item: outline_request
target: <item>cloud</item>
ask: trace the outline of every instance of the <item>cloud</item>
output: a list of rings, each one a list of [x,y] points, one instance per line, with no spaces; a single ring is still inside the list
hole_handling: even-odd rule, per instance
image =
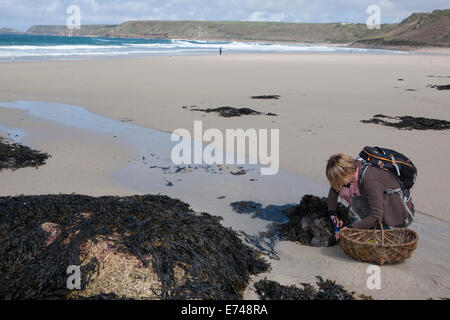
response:
[[[268,13],[264,11],[256,11],[251,14],[248,18],[249,21],[271,21],[278,22],[283,21],[283,20],[286,16],[285,14],[281,12],[277,13]]]
[[[413,12],[431,11],[435,9],[444,9],[450,7],[447,0],[315,0],[0,0],[0,27],[7,26],[24,30],[34,24],[64,24],[68,16],[66,10],[69,5],[76,5],[80,6],[82,24],[117,24],[129,20],[143,20],[147,19],[162,20],[190,20],[253,21],[314,22],[338,22],[343,21],[365,23],[368,17],[366,10],[369,5],[378,5],[381,10],[381,23],[399,22]]]
[[[48,13],[52,13],[55,12],[59,9],[60,5],[61,4],[57,1],[53,1],[46,9],[47,14]]]

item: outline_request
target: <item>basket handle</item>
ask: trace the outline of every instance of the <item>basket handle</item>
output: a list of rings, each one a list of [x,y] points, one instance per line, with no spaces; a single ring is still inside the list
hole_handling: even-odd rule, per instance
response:
[[[373,229],[375,232],[377,225],[380,225],[381,231],[381,243],[383,247],[384,245],[384,230],[383,225],[381,220],[378,220],[378,224],[377,222],[374,226],[374,229]]]

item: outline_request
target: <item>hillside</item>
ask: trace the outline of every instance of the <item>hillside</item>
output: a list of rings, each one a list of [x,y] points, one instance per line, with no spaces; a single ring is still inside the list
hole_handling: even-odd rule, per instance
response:
[[[36,26],[32,26],[25,32],[29,34],[50,35],[67,35],[90,36],[106,36],[106,38],[110,34],[112,29],[118,25],[82,25],[79,30],[75,29],[72,30],[67,28],[66,26],[60,25],[38,25]]]
[[[1,28],[0,29],[0,34],[14,34],[21,33],[23,32],[10,28],[3,27]]]
[[[269,22],[230,22],[208,21],[129,21],[118,25],[83,25],[80,30],[70,30],[63,26],[40,25],[29,28],[26,33],[33,34],[68,35],[117,37],[126,37],[176,39],[220,40],[263,41],[281,41],[317,43],[321,42],[348,43],[366,37],[375,37],[392,29],[394,25],[383,25],[382,30],[368,30],[365,24],[352,24],[330,23],[325,24],[313,23],[291,23]]]
[[[444,10],[436,10],[430,13],[414,13],[391,30],[380,37],[372,37],[365,39],[358,40],[353,44],[361,44],[369,46],[437,46],[450,47],[450,9]]]
[[[368,30],[364,24],[354,24],[328,23],[324,24],[316,23],[291,23],[269,22],[221,22],[199,21],[131,21],[121,24],[112,30],[111,36],[155,37],[158,38],[176,38],[206,40],[211,39],[230,40],[253,41],[283,41],[316,43],[321,42],[348,43],[364,37],[380,35],[383,32],[391,29],[392,27],[388,25],[383,26],[385,30]]]
[[[35,34],[67,35],[117,37],[159,38],[168,39],[222,40],[231,41],[282,41],[312,43],[351,43],[355,46],[382,47],[393,46],[443,46],[450,47],[450,9],[445,10],[436,10],[431,13],[415,13],[399,24],[383,24],[380,30],[369,30],[365,24],[323,23],[299,23],[223,21],[130,21],[117,25],[83,25],[80,30],[70,30],[63,26],[34,26],[28,29],[26,33]]]

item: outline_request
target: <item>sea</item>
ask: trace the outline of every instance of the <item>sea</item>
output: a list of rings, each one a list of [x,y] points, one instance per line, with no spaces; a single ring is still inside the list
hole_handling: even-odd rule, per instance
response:
[[[158,56],[191,55],[218,54],[221,47],[223,54],[248,53],[298,53],[302,52],[360,54],[406,54],[400,51],[326,46],[304,44],[272,43],[262,42],[226,41],[207,41],[176,39],[128,38],[87,37],[77,36],[61,36],[17,34],[0,34],[0,61],[29,60],[93,59],[113,57]]]

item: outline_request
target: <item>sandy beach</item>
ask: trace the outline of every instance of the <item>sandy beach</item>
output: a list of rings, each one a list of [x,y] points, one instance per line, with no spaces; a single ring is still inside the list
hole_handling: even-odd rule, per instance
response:
[[[252,55],[172,57],[156,57],[135,59],[1,63],[0,68],[0,101],[29,100],[50,101],[82,106],[97,114],[118,120],[125,118],[133,119],[134,124],[168,132],[178,128],[193,129],[193,120],[202,120],[204,128],[280,128],[280,167],[327,184],[324,172],[325,162],[332,153],[341,152],[357,155],[364,145],[389,146],[411,156],[419,169],[418,181],[413,194],[418,211],[450,222],[450,201],[445,191],[450,188],[449,172],[444,171],[448,150],[444,147],[449,136],[449,132],[419,131],[404,131],[358,122],[378,113],[390,115],[409,115],[450,120],[450,112],[447,92],[426,87],[430,84],[447,84],[448,78],[428,76],[448,76],[450,65],[447,55],[376,55],[282,54],[278,55]],[[214,107],[224,106],[249,107],[260,111],[277,113],[278,117],[246,117],[226,119],[214,115],[182,110],[186,106]],[[279,94],[282,99],[274,101],[251,100],[250,95]],[[428,160],[433,154],[433,161]]]
[[[225,181],[215,189],[201,190],[197,193],[182,188],[157,190],[158,186],[149,182],[148,189],[133,188],[111,175],[138,157],[132,147],[108,133],[95,133],[66,126],[31,115],[22,110],[1,108],[2,103],[17,101],[44,101],[83,107],[99,116],[169,133],[178,128],[193,130],[194,120],[202,120],[204,129],[217,128],[223,131],[228,128],[272,128],[280,130],[280,168],[292,178],[296,175],[309,182],[313,193],[325,196],[328,186],[325,174],[325,162],[332,153],[343,152],[356,156],[365,145],[376,145],[398,150],[411,158],[418,168],[418,178],[412,194],[418,215],[414,227],[420,235],[419,247],[413,256],[403,264],[383,267],[382,290],[368,290],[365,284],[367,264],[357,262],[347,257],[339,247],[313,248],[286,241],[278,242],[275,248],[280,257],[279,261],[271,260],[273,271],[258,278],[266,277],[287,285],[314,281],[314,275],[320,275],[335,280],[349,289],[381,299],[424,299],[450,296],[448,235],[450,228],[450,200],[447,193],[450,188],[450,172],[447,168],[449,131],[398,130],[394,128],[360,122],[380,113],[392,116],[411,115],[450,121],[449,93],[426,86],[450,83],[450,61],[448,55],[425,54],[374,55],[340,54],[263,54],[186,56],[68,61],[0,62],[0,126],[31,132],[21,142],[53,155],[44,167],[1,172],[0,195],[63,193],[79,193],[91,195],[124,195],[160,192],[186,201],[195,209],[223,216],[225,225],[252,233],[263,230],[268,221],[236,215],[228,205],[233,200],[254,200],[264,202],[265,193],[232,191],[232,182]],[[246,116],[235,118],[221,118],[217,114],[189,111],[182,106],[195,106],[202,108],[214,108],[222,106],[247,107],[266,113],[273,112],[279,116]],[[273,190],[270,201],[279,205],[298,201],[308,191],[303,189],[289,193]],[[280,100],[253,100],[250,96],[280,94]],[[244,297],[250,299],[258,298],[249,285]],[[212,200],[223,194],[227,196],[227,201]],[[7,132],[0,127],[0,134]]]

